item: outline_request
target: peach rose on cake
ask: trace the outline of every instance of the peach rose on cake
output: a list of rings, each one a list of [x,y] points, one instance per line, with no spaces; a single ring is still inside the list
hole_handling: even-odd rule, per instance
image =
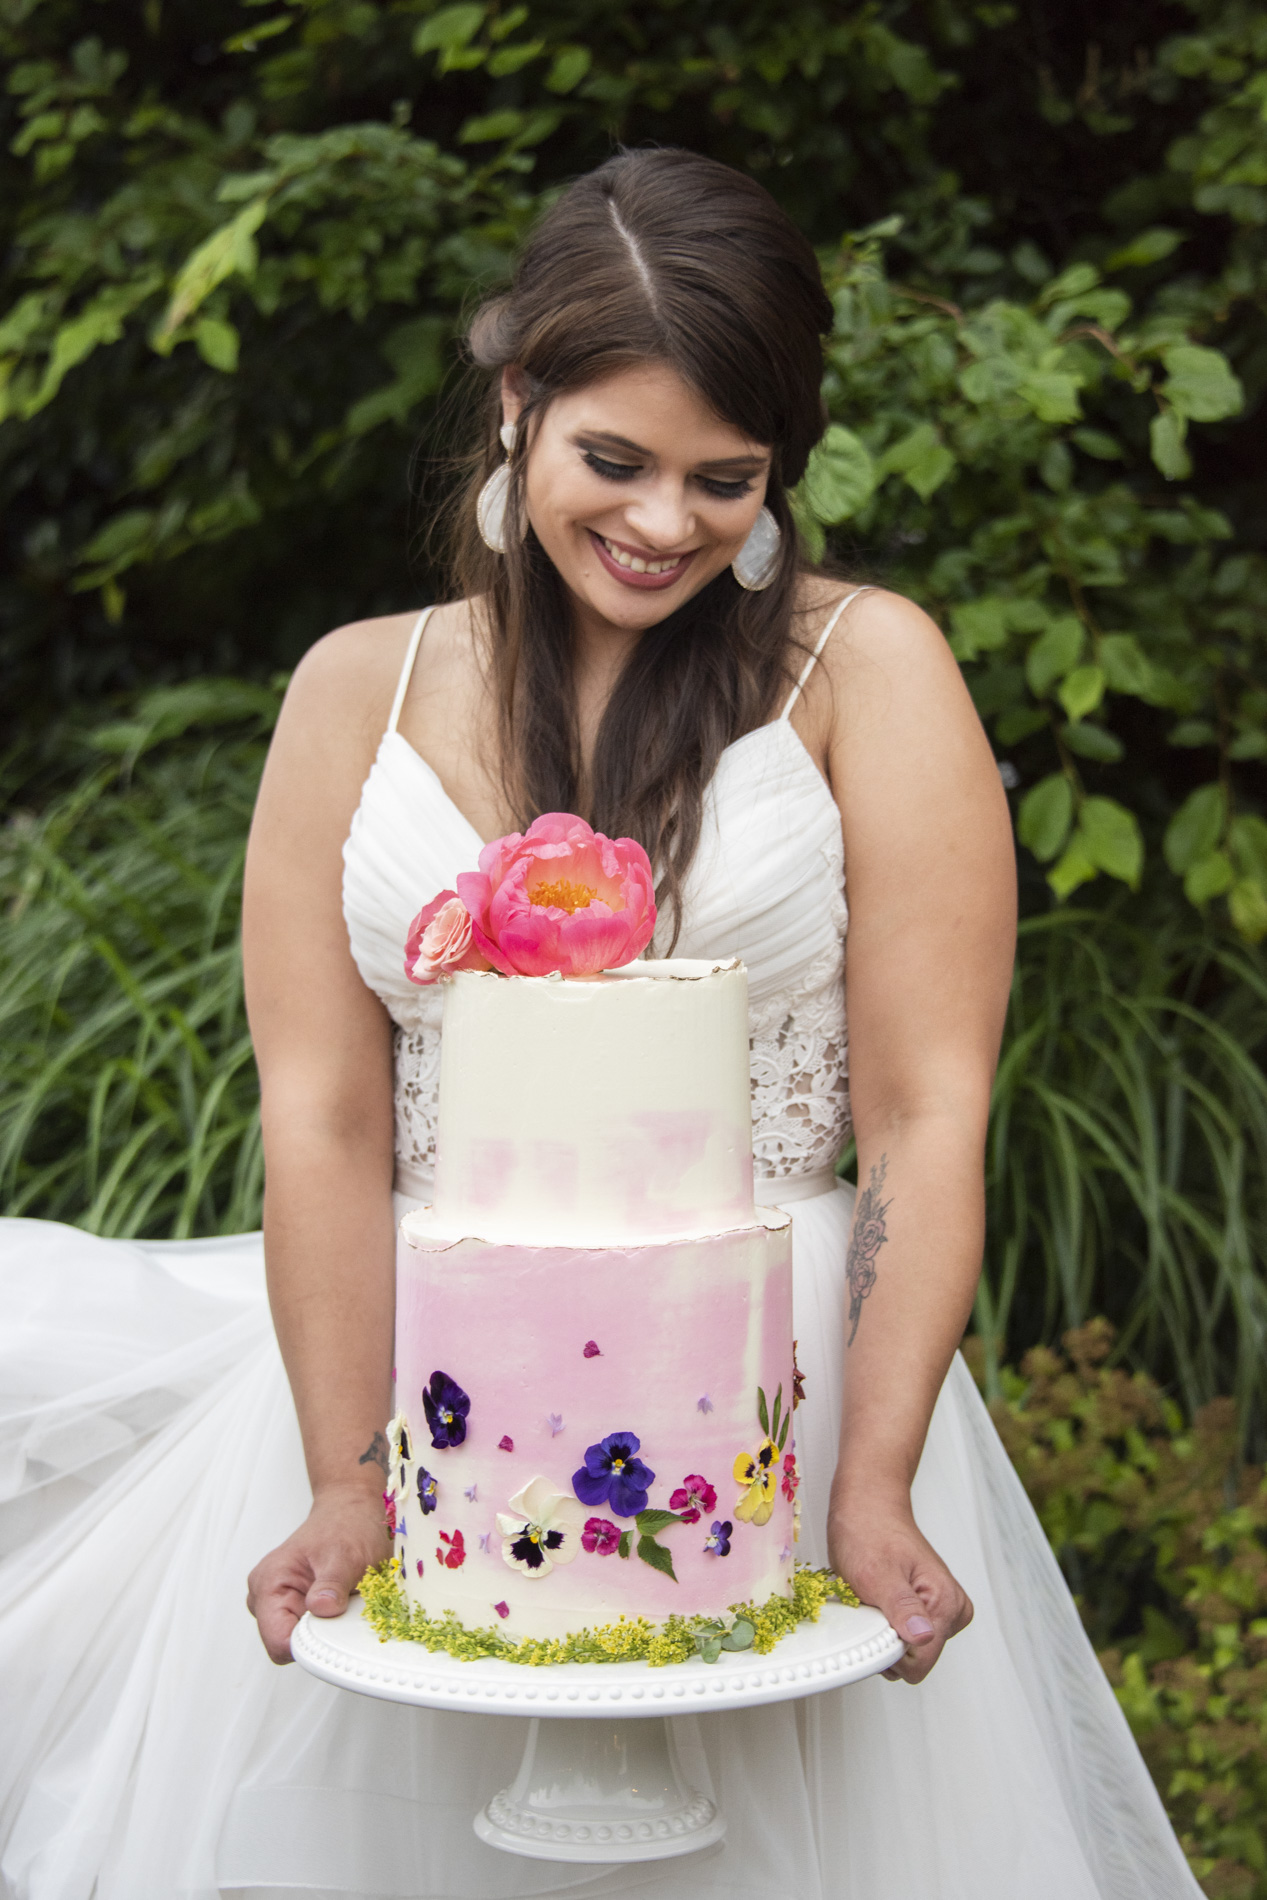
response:
[[[492,966],[472,943],[472,920],[466,907],[455,891],[445,890],[424,907],[413,921],[406,944],[405,971],[410,980],[420,985],[433,983],[443,976],[462,970],[486,971]]]
[[[646,852],[634,839],[609,839],[572,814],[550,813],[535,820],[525,834],[511,834],[488,844],[479,855],[479,871],[457,877],[458,893],[470,916],[472,946],[504,975],[584,977],[632,962],[650,942],[656,917],[652,871]]]

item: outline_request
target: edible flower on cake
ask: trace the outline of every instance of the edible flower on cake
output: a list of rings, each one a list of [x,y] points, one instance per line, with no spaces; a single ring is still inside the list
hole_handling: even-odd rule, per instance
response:
[[[466,1555],[463,1532],[456,1528],[451,1535],[442,1530],[438,1533],[441,1541],[436,1551],[437,1560],[448,1569],[455,1569],[461,1567],[465,1560]]]
[[[736,1458],[733,1469],[733,1477],[743,1488],[734,1507],[736,1518],[760,1527],[769,1521],[775,1506],[778,1484],[778,1448],[770,1438],[765,1438],[755,1454],[740,1453]]]
[[[706,1555],[727,1556],[730,1550],[730,1539],[733,1532],[733,1522],[727,1521],[713,1521],[709,1535],[704,1544],[704,1550]]]
[[[574,1491],[582,1503],[592,1508],[608,1504],[616,1516],[635,1517],[647,1507],[647,1493],[656,1476],[638,1456],[640,1439],[631,1432],[616,1432],[604,1437],[599,1444],[589,1446],[584,1455],[585,1463],[573,1476]]]
[[[423,1405],[434,1449],[446,1449],[460,1445],[466,1438],[470,1399],[457,1382],[444,1372],[437,1370],[432,1372],[429,1389],[423,1391]]]
[[[527,1576],[537,1578],[546,1576],[555,1566],[572,1562],[583,1543],[584,1511],[574,1498],[555,1492],[544,1478],[537,1477],[510,1499],[510,1511],[497,1515],[497,1527],[503,1538],[502,1551],[504,1562]]]
[[[680,1514],[682,1523],[694,1523],[699,1521],[702,1514],[711,1511],[717,1504],[717,1494],[715,1488],[704,1478],[696,1473],[685,1477],[681,1486],[673,1492],[669,1501],[670,1509]]]
[[[407,1422],[403,1412],[397,1412],[388,1425],[388,1489],[397,1495],[405,1489],[403,1469],[411,1460],[411,1449]]]
[[[420,1467],[417,1479],[417,1489],[420,1506],[424,1515],[432,1514],[437,1508],[438,1484],[436,1478],[425,1469]]]
[[[594,1517],[587,1519],[582,1532],[582,1546],[588,1552],[604,1556],[614,1554],[618,1551],[622,1534],[618,1526],[605,1519]]]

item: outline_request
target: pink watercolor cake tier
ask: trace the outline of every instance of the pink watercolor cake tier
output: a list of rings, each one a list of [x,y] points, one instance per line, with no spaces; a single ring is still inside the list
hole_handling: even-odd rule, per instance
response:
[[[628,1619],[717,1618],[735,1605],[792,1595],[796,1506],[790,1219],[753,1206],[745,972],[741,963],[643,961],[589,980],[463,972],[446,980],[435,1203],[402,1221],[397,1278],[396,1393],[388,1490],[400,1579],[410,1603],[435,1620],[451,1613],[466,1629],[498,1628],[506,1638],[565,1638]]]

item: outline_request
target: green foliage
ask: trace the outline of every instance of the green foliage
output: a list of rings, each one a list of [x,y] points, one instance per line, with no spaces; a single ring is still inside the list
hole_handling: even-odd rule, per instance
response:
[[[1043,864],[1058,899],[1103,876],[1138,890],[1148,865],[1180,875],[1187,900],[1199,908],[1226,896],[1232,924],[1253,942],[1267,930],[1267,890],[1256,855],[1228,850],[1238,818],[1257,823],[1258,785],[1232,769],[1267,743],[1267,679],[1261,644],[1267,561],[1218,551],[1233,531],[1225,515],[1184,494],[1177,502],[1158,479],[1174,476],[1150,431],[1150,416],[1195,423],[1221,419],[1241,407],[1244,392],[1217,350],[1184,341],[1173,320],[1132,316],[1132,300],[1089,263],[1074,264],[1025,303],[998,298],[967,311],[893,282],[875,236],[845,242],[831,274],[836,314],[826,389],[834,424],[798,496],[799,513],[825,527],[847,516],[857,542],[910,543],[894,578],[941,619],[1000,751],[1013,753],[1026,788],[1017,811],[1019,841]],[[1208,740],[1215,780],[1190,795],[1165,829],[1166,793],[1139,764],[1170,746],[1187,750]],[[1199,871],[1172,843],[1195,799],[1221,819],[1205,841]]]
[[[1066,1358],[1039,1347],[1003,1376],[1003,1392],[990,1406],[1003,1441],[1034,1503],[1192,1865],[1212,1900],[1264,1900],[1267,1890],[1267,1487],[1262,1468],[1238,1464],[1239,1431],[1234,1404],[1223,1398],[1201,1408],[1189,1422],[1152,1379],[1109,1365],[1113,1329],[1098,1319],[1065,1336]],[[967,1342],[980,1377],[984,1358],[980,1342]]]
[[[559,181],[606,153],[611,137],[681,139],[763,175],[825,249],[837,312],[826,389],[833,422],[795,501],[805,537],[915,593],[946,626],[993,737],[1019,777],[1031,905],[1051,893],[1163,886],[1254,942],[1267,933],[1267,865],[1258,843],[1267,737],[1261,508],[1241,478],[1267,373],[1263,20],[1240,0],[1182,0],[1118,43],[1111,21],[1089,49],[1060,8],[1042,29],[1040,62],[1014,9],[940,6],[925,19],[898,5],[752,0],[728,17],[657,0],[631,17],[591,0],[435,5],[432,0],[290,0],[272,16],[236,0],[108,18],[82,0],[44,0],[0,12],[0,48],[9,58],[0,323],[0,527],[12,556],[3,662],[20,690],[46,702],[58,671],[77,688],[144,674],[296,653],[326,621],[412,598],[403,562],[406,440],[420,428],[437,454],[462,310],[504,275],[516,241]],[[1072,242],[1050,260],[1029,233],[1015,179],[1060,145],[1098,181],[1068,202]],[[961,96],[1002,73],[989,139],[968,128]],[[1196,858],[1176,843],[1190,799],[1222,817]],[[1054,205],[1071,189],[1050,156],[1036,185]],[[1014,84],[1015,71],[1043,73],[1036,94]]]
[[[108,1235],[233,1233],[259,1225],[263,1171],[255,1071],[243,1007],[238,931],[243,851],[254,791],[280,695],[264,686],[206,680],[142,695],[131,715],[79,735],[86,762],[77,780],[39,814],[18,811],[0,837],[0,1200],[8,1213],[61,1218]]]
[[[987,1154],[988,1221],[985,1269],[977,1297],[976,1320],[992,1382],[1006,1354],[1105,1312],[1119,1329],[1123,1351],[1169,1384],[1190,1411],[1224,1391],[1234,1393],[1247,1434],[1261,1447],[1267,1425],[1267,1159],[1267,965],[1262,954],[1179,919],[1139,930],[1114,917],[1069,910],[1023,923],[1004,1047],[995,1089]]]

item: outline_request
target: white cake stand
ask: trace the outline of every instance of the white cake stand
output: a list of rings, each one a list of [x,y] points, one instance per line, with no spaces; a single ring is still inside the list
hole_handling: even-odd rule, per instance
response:
[[[465,1662],[403,1640],[379,1641],[355,1596],[339,1619],[302,1617],[292,1636],[293,1658],[322,1680],[355,1692],[411,1705],[529,1717],[524,1755],[514,1781],[473,1818],[475,1831],[489,1845],[530,1858],[580,1862],[643,1862],[694,1852],[720,1842],[727,1823],[712,1801],[686,1783],[678,1762],[669,1715],[756,1707],[846,1685],[889,1668],[906,1648],[879,1610],[828,1603],[817,1623],[804,1622],[768,1656],[726,1651],[712,1666],[700,1659],[656,1669],[644,1663],[525,1666],[488,1658]]]

